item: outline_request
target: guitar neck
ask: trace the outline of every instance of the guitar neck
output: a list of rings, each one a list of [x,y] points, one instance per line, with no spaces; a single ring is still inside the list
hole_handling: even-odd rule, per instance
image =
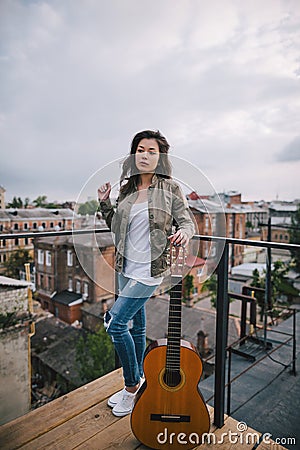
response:
[[[168,328],[167,345],[166,366],[166,370],[170,372],[180,371],[180,351],[181,329],[181,321],[182,307],[181,303],[182,291],[182,276],[176,276],[172,275],[172,288],[170,292],[170,300],[169,311]]]

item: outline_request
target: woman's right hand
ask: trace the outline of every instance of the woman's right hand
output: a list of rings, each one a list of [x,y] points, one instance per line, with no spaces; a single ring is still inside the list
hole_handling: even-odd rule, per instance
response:
[[[111,190],[111,186],[110,182],[108,182],[102,185],[98,188],[98,199],[99,201],[103,201],[109,198],[109,197]]]

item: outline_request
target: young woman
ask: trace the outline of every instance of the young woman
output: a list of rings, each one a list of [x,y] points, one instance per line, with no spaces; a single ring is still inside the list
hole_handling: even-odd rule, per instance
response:
[[[186,246],[195,231],[187,202],[179,186],[171,177],[171,167],[168,157],[169,144],[159,131],[146,130],[138,133],[133,139],[130,154],[124,163],[120,183],[120,190],[116,211],[112,206],[109,197],[112,185],[108,182],[98,188],[98,196],[100,209],[107,224],[114,234],[116,249],[116,269],[118,273],[119,295],[111,310],[105,314],[104,325],[112,339],[122,365],[125,387],[108,399],[108,403],[114,415],[123,416],[131,413],[136,393],[143,381],[143,360],[146,342],[146,329],[145,304],[162,281],[167,269],[167,259],[169,243]]]

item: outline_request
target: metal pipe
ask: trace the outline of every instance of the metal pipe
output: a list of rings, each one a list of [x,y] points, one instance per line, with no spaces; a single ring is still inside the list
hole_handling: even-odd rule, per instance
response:
[[[229,307],[228,292],[228,273],[229,253],[228,244],[226,244],[220,261],[217,270],[218,277],[217,294],[216,323],[216,348],[215,371],[214,421],[215,425],[220,429],[224,424],[224,413],[225,391],[225,374],[226,352],[227,342],[228,320],[228,311]]]

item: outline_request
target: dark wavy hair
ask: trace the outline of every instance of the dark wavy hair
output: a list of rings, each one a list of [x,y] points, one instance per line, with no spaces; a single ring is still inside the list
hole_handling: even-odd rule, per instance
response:
[[[165,137],[158,131],[146,130],[140,132],[135,135],[132,141],[130,155],[125,160],[122,167],[122,172],[120,180],[120,192],[125,195],[131,194],[137,190],[137,187],[140,182],[140,175],[135,163],[135,158],[131,156],[136,153],[138,145],[142,139],[155,139],[159,147],[159,160],[155,170],[155,174],[160,177],[169,179],[171,178],[172,168],[168,157],[168,153],[170,146]]]

